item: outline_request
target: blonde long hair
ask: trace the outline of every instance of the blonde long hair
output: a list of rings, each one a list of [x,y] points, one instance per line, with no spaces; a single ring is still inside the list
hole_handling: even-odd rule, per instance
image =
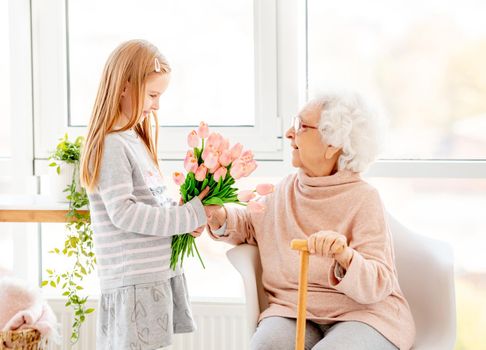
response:
[[[104,141],[106,136],[113,131],[117,121],[121,114],[121,96],[128,81],[131,87],[132,112],[127,124],[117,131],[123,131],[133,128],[146,145],[153,160],[158,167],[157,151],[158,131],[159,124],[156,113],[152,112],[155,124],[155,139],[152,134],[150,117],[144,118],[142,122],[138,123],[143,110],[146,80],[149,74],[167,74],[171,70],[167,61],[154,45],[144,40],[131,40],[121,44],[112,52],[107,61],[102,74],[88,129],[88,133],[81,157],[80,177],[81,183],[89,192],[93,192],[97,183],[104,147]]]

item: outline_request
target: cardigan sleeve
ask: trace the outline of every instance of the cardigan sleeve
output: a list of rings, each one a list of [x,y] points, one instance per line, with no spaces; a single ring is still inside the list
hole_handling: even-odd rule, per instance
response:
[[[392,293],[396,278],[391,237],[389,231],[382,202],[376,190],[372,189],[363,195],[364,199],[354,217],[352,221],[351,237],[348,244],[353,250],[352,261],[342,277],[338,279],[335,274],[336,261],[330,266],[329,282],[332,287],[348,296],[357,302],[363,304],[372,304],[381,301]]]
[[[253,223],[251,214],[248,208],[225,207],[227,214],[227,218],[225,223],[226,229],[222,235],[215,234],[208,227],[208,231],[211,237],[215,240],[221,241],[235,245],[237,245],[245,243],[253,245],[257,245],[255,238],[255,229]],[[217,230],[219,234],[221,232]]]

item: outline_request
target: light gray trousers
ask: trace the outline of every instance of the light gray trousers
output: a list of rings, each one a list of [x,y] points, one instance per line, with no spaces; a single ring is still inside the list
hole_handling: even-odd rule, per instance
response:
[[[355,321],[350,321],[340,322],[329,325],[320,325],[307,320],[306,329],[305,350],[311,350],[395,350],[399,349],[372,327],[364,323]],[[262,320],[259,324],[256,331],[251,340],[250,345],[250,350],[293,350],[295,346],[296,320],[282,317],[269,317]]]

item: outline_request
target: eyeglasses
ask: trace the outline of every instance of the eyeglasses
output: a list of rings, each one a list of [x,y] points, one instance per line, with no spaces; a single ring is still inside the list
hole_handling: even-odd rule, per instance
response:
[[[292,125],[296,134],[301,133],[303,130],[308,129],[318,129],[318,127],[314,126],[306,125],[308,124],[303,123],[300,117],[301,116],[297,116],[293,118]]]

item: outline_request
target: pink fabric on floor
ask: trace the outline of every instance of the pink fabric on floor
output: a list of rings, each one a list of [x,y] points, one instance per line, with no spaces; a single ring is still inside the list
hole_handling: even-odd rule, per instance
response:
[[[39,288],[30,286],[25,282],[12,276],[10,272],[0,267],[0,302],[0,330],[3,331],[29,329],[31,328],[39,330],[43,337],[50,338],[55,341],[58,337],[56,317],[49,305],[43,299]]]

